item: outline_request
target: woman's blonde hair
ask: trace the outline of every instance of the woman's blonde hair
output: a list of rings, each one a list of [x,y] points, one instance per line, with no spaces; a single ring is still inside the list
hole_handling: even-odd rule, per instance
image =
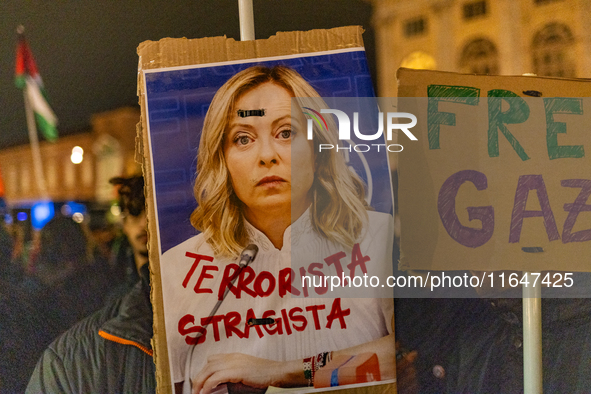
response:
[[[236,103],[243,94],[264,83],[271,82],[283,87],[295,97],[301,107],[328,108],[316,91],[296,71],[284,66],[267,67],[253,66],[240,72],[227,81],[215,94],[205,118],[201,136],[197,161],[197,176],[194,188],[194,194],[198,205],[191,215],[190,219],[193,226],[204,234],[205,238],[216,254],[221,256],[236,257],[249,242],[242,211],[242,203],[234,193],[230,176],[225,163],[223,146],[226,129],[231,119]],[[319,234],[329,240],[350,247],[357,241],[367,220],[364,184],[358,176],[348,168],[343,156],[332,149],[319,154],[315,153],[315,177],[312,188],[313,196],[310,216],[313,229]],[[326,117],[328,129],[314,126],[314,151],[317,152],[319,144],[331,144],[337,147],[336,126],[331,117]]]

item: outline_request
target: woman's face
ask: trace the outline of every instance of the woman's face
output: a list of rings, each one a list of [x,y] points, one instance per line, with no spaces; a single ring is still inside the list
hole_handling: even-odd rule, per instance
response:
[[[310,193],[314,178],[314,156],[311,142],[306,139],[305,132],[296,133],[292,127],[291,108],[291,94],[285,88],[268,81],[243,94],[237,101],[227,128],[224,143],[224,151],[226,163],[235,193],[245,206],[247,219],[252,214],[293,214],[295,219],[305,211],[311,202]],[[265,111],[264,116],[255,116],[239,117],[237,111],[242,110],[249,111],[261,109]],[[297,130],[305,130],[302,126]]]

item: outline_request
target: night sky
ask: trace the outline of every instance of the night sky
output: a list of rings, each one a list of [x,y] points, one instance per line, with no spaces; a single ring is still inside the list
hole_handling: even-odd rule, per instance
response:
[[[90,130],[91,114],[126,106],[138,106],[137,90],[137,47],[142,41],[173,37],[197,38],[224,35],[239,40],[238,0],[123,1],[87,0],[34,1],[2,0],[0,10],[0,149],[28,143],[23,96],[14,83],[14,66],[17,37],[16,29],[19,24],[25,25],[25,33],[43,80],[51,105],[59,120],[60,136]],[[371,6],[369,1],[353,0],[254,0],[255,33],[257,39],[267,38],[279,31],[306,30],[360,24],[365,30],[364,39],[371,71],[375,82],[374,37],[371,22]]]

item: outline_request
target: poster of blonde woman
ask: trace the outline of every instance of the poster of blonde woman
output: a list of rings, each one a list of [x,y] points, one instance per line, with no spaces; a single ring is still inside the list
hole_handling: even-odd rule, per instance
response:
[[[363,140],[339,140],[336,117],[321,111],[331,106],[333,98],[374,96],[363,48],[270,58],[145,71],[145,95],[154,192],[158,251],[171,386],[182,393],[245,392],[261,393],[278,388],[295,388],[296,392],[313,392],[336,386],[378,385],[395,381],[392,290],[368,283],[368,279],[383,280],[392,273],[393,205],[386,150],[366,152],[356,148]]]

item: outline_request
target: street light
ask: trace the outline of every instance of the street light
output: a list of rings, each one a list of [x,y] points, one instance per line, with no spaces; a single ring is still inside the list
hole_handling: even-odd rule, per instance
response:
[[[71,159],[72,163],[76,164],[80,164],[83,160],[83,153],[84,153],[83,149],[79,146],[75,146],[72,150]]]

